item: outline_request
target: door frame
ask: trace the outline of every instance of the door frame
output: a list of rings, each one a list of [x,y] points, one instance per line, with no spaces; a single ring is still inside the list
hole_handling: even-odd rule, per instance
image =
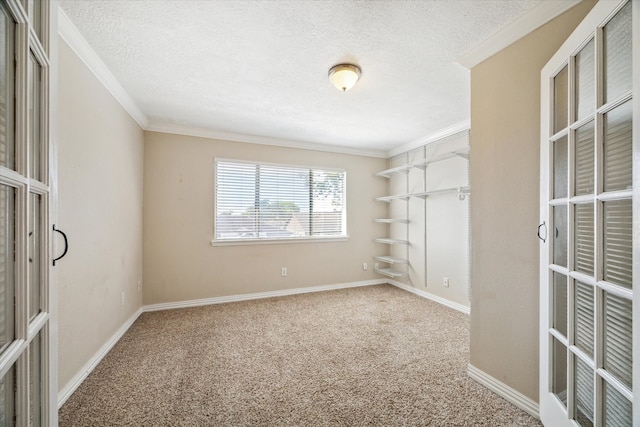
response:
[[[50,225],[56,217],[57,207],[55,203],[57,193],[51,190],[57,186],[57,169],[55,159],[55,129],[56,83],[54,67],[57,43],[57,2],[48,0],[2,0],[15,25],[15,31],[11,40],[14,50],[15,71],[14,80],[14,115],[11,125],[14,129],[14,166],[2,169],[0,182],[14,188],[15,199],[14,218],[14,279],[12,285],[15,293],[14,316],[14,339],[0,357],[0,374],[3,375],[13,369],[16,394],[12,389],[14,425],[25,426],[30,424],[31,399],[39,405],[39,425],[57,426],[57,336],[55,282],[51,264],[53,247]],[[38,393],[29,393],[32,343],[38,338]],[[40,195],[39,208],[33,224],[39,228],[34,230],[34,238],[38,237],[37,252],[30,252],[29,235],[32,214],[31,195]],[[29,62],[33,56],[41,79],[33,92],[29,91],[31,75]],[[31,2],[41,7],[35,28],[28,15]],[[32,307],[30,287],[33,279],[38,282],[37,306]],[[32,165],[31,143],[34,138],[38,141],[36,146],[39,154],[39,163]],[[37,92],[37,115],[29,115],[30,96]],[[37,254],[40,260],[32,272],[30,261]],[[36,166],[38,180],[31,178],[34,174],[31,166]],[[31,307],[37,309],[30,313]]]
[[[58,0],[45,0],[49,2],[48,37],[49,64],[48,129],[48,153],[49,191],[48,224],[52,225],[57,224],[58,212],[58,169],[57,136],[58,74]],[[46,417],[44,425],[57,427],[59,406],[58,401],[58,315],[57,276],[51,262],[60,251],[56,237],[49,226],[46,231],[48,235],[45,262],[48,267],[48,301],[49,313],[48,338],[48,367],[44,387],[47,387],[44,412]]]

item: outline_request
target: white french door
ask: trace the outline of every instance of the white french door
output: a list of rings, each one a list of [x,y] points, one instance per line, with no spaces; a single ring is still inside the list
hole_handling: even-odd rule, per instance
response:
[[[35,426],[56,424],[57,404],[51,381],[53,368],[50,363],[50,351],[52,344],[49,275],[51,260],[49,240],[51,179],[49,163],[50,156],[49,113],[50,39],[49,4],[47,0],[0,0],[0,426]]]
[[[640,185],[640,147],[638,135],[632,130],[639,121],[636,94],[638,53],[637,35],[639,3],[632,1],[600,1],[543,69],[541,76],[541,224],[539,231],[541,241],[540,264],[541,287],[540,314],[540,415],[544,424],[550,426],[625,426],[640,425],[638,393],[633,393],[633,384],[638,374],[638,363],[634,361],[634,343],[638,349],[638,309],[633,309],[638,292],[640,229],[639,195]]]

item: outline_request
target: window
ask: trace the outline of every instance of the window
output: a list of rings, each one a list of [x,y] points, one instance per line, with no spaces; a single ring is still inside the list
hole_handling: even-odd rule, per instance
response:
[[[337,169],[266,164],[215,159],[215,242],[234,241],[314,239],[333,238],[346,238],[346,215],[345,192],[346,171]]]

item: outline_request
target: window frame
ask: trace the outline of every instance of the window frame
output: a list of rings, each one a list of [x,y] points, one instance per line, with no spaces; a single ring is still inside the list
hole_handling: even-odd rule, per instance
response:
[[[349,240],[348,228],[347,185],[347,172],[346,168],[284,163],[276,163],[250,160],[215,157],[214,160],[213,193],[214,197],[213,210],[213,238],[210,244],[215,247],[220,246],[254,245],[269,244],[304,243],[312,242],[316,243],[321,242],[343,242]],[[245,165],[253,165],[271,167],[279,167],[289,169],[305,169],[309,171],[314,170],[332,172],[339,172],[343,174],[343,182],[342,225],[342,233],[338,235],[294,236],[281,237],[233,238],[218,239],[217,232],[218,227],[217,220],[218,196],[217,189],[218,163],[235,163]]]

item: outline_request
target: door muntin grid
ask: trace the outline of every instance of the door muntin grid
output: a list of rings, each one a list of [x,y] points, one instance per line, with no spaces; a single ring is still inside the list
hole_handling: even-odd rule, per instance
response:
[[[549,159],[550,197],[548,203],[552,234],[550,241],[549,311],[552,315],[549,324],[549,391],[567,411],[567,417],[582,425],[632,425],[632,325],[632,202],[632,131],[633,117],[631,103],[631,2],[627,2],[570,56],[551,79]],[[566,313],[567,319],[560,322],[557,317]],[[557,377],[565,373],[566,379]]]
[[[57,405],[50,387],[52,372],[49,355],[51,350],[51,337],[49,297],[49,193],[49,79],[50,73],[49,50],[49,2],[45,0],[3,0],[0,4],[0,66],[3,70],[0,79],[0,425],[27,425],[34,426],[55,424],[55,409]]]

